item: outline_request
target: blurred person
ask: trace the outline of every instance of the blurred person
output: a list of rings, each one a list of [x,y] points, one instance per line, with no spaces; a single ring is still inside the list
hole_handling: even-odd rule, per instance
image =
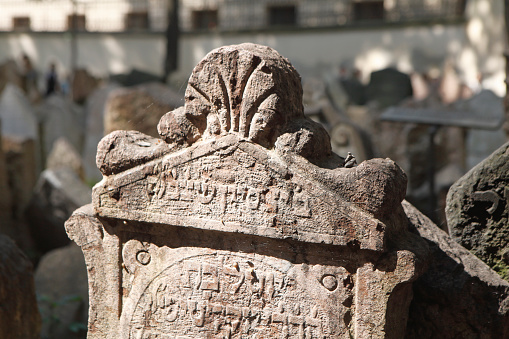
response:
[[[56,93],[60,90],[59,86],[58,77],[56,71],[56,67],[55,63],[50,63],[49,71],[48,72],[46,76],[46,89],[45,96],[47,97],[51,95],[52,94]]]
[[[40,94],[38,88],[38,74],[33,65],[30,59],[27,54],[23,54],[22,58],[23,66],[22,74],[23,78],[24,85],[24,89],[30,101],[34,102],[40,99]]]

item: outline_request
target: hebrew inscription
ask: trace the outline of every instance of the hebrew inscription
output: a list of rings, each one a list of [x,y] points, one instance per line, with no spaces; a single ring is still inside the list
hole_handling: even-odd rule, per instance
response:
[[[492,190],[486,191],[477,191],[472,193],[472,197],[474,201],[490,202],[493,204],[486,211],[491,215],[497,211],[499,204],[502,199],[496,192]],[[509,208],[509,188],[505,187],[504,190],[504,197],[503,197],[506,201],[506,208]],[[509,213],[509,209],[507,212]]]
[[[170,266],[150,282],[137,304],[131,321],[130,338],[313,338],[329,337],[329,319],[327,315],[312,298],[303,296],[304,290],[293,276],[262,262],[237,255],[199,255],[186,258]],[[324,289],[333,290],[337,287],[337,278],[330,274],[323,277]]]

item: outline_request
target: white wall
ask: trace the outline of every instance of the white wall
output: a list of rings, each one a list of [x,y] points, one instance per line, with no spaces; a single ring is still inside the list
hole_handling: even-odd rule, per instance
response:
[[[467,8],[468,20],[466,24],[411,26],[371,29],[341,29],[233,34],[183,34],[180,45],[180,68],[174,79],[184,84],[194,66],[212,49],[224,45],[246,42],[260,43],[273,47],[290,60],[303,75],[337,68],[342,63],[350,63],[360,69],[364,77],[368,77],[371,71],[393,65],[406,72],[427,70],[431,67],[441,69],[445,60],[450,59],[466,83],[474,82],[479,72],[483,72],[485,85],[500,95],[505,94],[505,63],[502,53],[504,49],[503,5],[502,1],[471,0]],[[110,73],[126,72],[133,67],[157,74],[162,74],[165,44],[163,34],[138,33],[132,34],[95,34],[83,33],[78,35],[78,66],[88,68],[94,75],[105,76]],[[0,62],[8,57],[19,60],[22,53],[28,53],[39,70],[45,71],[50,61],[56,61],[62,74],[69,70],[71,37],[67,34],[49,33],[0,33]]]

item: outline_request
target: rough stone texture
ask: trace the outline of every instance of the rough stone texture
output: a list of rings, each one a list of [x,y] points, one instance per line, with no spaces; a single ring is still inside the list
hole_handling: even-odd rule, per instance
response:
[[[495,130],[489,130],[473,129],[469,130],[466,136],[466,163],[467,169],[471,169],[506,142],[507,138],[502,128]],[[483,90],[468,100],[459,101],[455,104],[456,108],[464,111],[477,113],[478,116],[486,116],[486,112],[489,112],[489,119],[492,120],[504,121],[504,115],[503,100],[490,90]]]
[[[1,64],[0,65],[0,92],[1,94],[8,83],[16,86],[19,88],[23,88],[23,79],[18,70],[18,66],[14,60],[8,60]]]
[[[14,135],[28,138],[38,141],[38,121],[35,113],[29,101],[21,89],[13,84],[7,83],[0,95],[0,118],[2,121],[2,134],[7,135]]]
[[[413,282],[425,269],[428,251],[425,241],[408,231],[407,222],[401,203],[405,195],[406,177],[399,167],[389,159],[373,159],[351,168],[343,167],[344,158],[331,153],[329,136],[321,126],[303,117],[301,78],[287,60],[270,48],[251,44],[218,48],[210,53],[195,67],[186,91],[185,105],[162,117],[157,129],[167,144],[163,148],[150,138],[135,132],[115,132],[104,138],[98,147],[97,164],[105,178],[93,188],[93,204],[77,210],[66,223],[67,234],[82,248],[89,273],[90,304],[88,338],[140,338],[157,337],[204,338],[399,338],[404,335]]]
[[[47,157],[49,153],[52,149],[55,141],[64,136],[76,150],[81,154],[84,142],[84,127],[85,121],[84,110],[68,98],[56,95],[52,95],[45,100],[37,109],[41,126],[40,127],[40,139],[42,140],[41,151],[42,160],[46,163]]]
[[[36,165],[36,144],[33,139],[10,135],[2,135],[2,146],[5,153],[6,162],[10,191],[12,195],[12,206],[13,210],[12,214],[14,219],[20,219],[31,198],[33,190],[35,186],[37,178]]]
[[[84,184],[74,172],[68,168],[61,168],[53,170],[49,169],[44,171],[41,175],[34,190],[34,192],[26,211],[26,217],[30,225],[32,233],[38,249],[44,253],[50,250],[67,245],[69,240],[65,232],[64,225],[65,221],[69,218],[74,210],[81,206],[90,202],[90,188]]]
[[[150,83],[128,88],[123,88],[112,91],[109,95],[106,105],[104,120],[104,135],[108,134],[113,131],[118,130],[135,130],[154,137],[158,135],[155,127],[161,117],[167,112],[182,104],[181,103],[181,98],[173,92],[171,88],[159,83]]]
[[[3,149],[2,143],[0,142],[0,193],[1,191],[0,198],[0,219],[2,222],[0,225],[0,233],[10,233],[12,218],[12,194],[9,185],[7,168],[5,155]],[[2,141],[1,129],[0,127],[0,141]],[[1,126],[1,120],[0,123]]]
[[[509,280],[509,259],[506,254],[509,250],[509,143],[506,143],[486,159],[472,169],[455,183],[448,192],[446,212],[449,232],[453,238],[499,273],[504,279]]]
[[[393,68],[388,68],[378,71],[372,72],[370,76],[370,81],[366,88],[366,101],[376,101],[380,107],[386,107],[399,104],[404,99],[413,96],[412,84],[409,76]]]
[[[43,256],[38,265],[35,275],[35,284],[37,293],[39,297],[39,305],[43,322],[41,332],[41,338],[60,339],[71,339],[86,338],[86,327],[88,316],[88,295],[87,272],[82,252],[74,242],[64,247],[53,250]]]
[[[46,167],[48,169],[56,169],[66,167],[71,169],[83,180],[85,179],[84,168],[82,159],[77,151],[70,143],[65,137],[61,137],[54,142],[53,147],[47,158]]]
[[[76,69],[73,74],[72,87],[72,97],[73,101],[79,103],[83,103],[92,92],[97,88],[99,84],[99,80],[94,77],[88,73],[86,69]]]
[[[37,306],[32,269],[32,264],[8,237],[0,234],[0,338],[20,338],[35,339],[40,338],[39,334],[41,326],[41,320]]]
[[[87,182],[97,182],[101,180],[102,176],[96,165],[96,161],[97,145],[104,136],[104,122],[105,106],[109,95],[111,91],[118,89],[118,85],[114,84],[109,84],[99,88],[88,97],[85,105],[86,127],[83,154],[83,159],[85,171],[85,175]]]
[[[509,283],[502,279],[492,270],[478,258],[461,246],[414,207],[405,201],[403,206],[409,219],[409,227],[427,241],[431,250],[431,257],[429,269],[413,283],[413,299],[410,305],[408,325],[405,337],[418,339],[437,338],[509,338]]]

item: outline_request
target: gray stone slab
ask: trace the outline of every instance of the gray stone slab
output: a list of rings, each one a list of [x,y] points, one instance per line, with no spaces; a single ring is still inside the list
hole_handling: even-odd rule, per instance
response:
[[[473,253],[495,270],[504,278],[509,281],[509,238],[509,143],[506,143],[484,160],[473,168],[455,183],[449,190],[447,197],[446,213],[449,232],[454,239]]]
[[[440,125],[464,127],[480,129],[499,129],[502,125],[504,118],[503,108],[501,99],[491,92],[485,90],[470,100],[457,104],[453,109],[439,108],[434,109],[424,108],[398,107],[391,107],[383,112],[380,119],[386,121],[416,123],[434,125]]]

